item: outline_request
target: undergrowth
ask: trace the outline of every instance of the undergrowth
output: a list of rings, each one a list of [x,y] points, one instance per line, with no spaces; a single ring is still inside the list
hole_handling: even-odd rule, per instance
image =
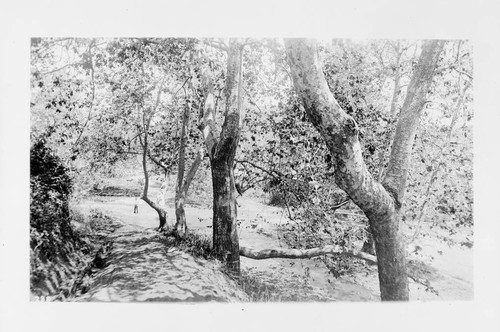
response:
[[[243,269],[240,276],[236,280],[240,287],[248,296],[251,302],[299,302],[311,301],[320,302],[333,301],[334,299],[325,294],[319,289],[310,285],[307,273],[300,275],[283,270],[277,271],[259,271],[253,268],[248,269]]]
[[[212,249],[212,242],[209,237],[205,235],[201,235],[193,232],[188,232],[182,237],[177,236],[174,230],[169,228],[164,231],[162,240],[165,245],[169,247],[174,246],[180,249],[185,252],[190,254],[196,257],[200,257],[208,260],[212,260],[216,258],[214,253]]]
[[[220,270],[239,285],[238,286],[247,294],[250,301],[255,302],[276,302],[299,301],[332,301],[333,299],[325,295],[318,289],[310,285],[308,273],[301,275],[289,272],[285,270],[275,271],[261,271],[254,269],[242,269],[241,273],[238,277],[223,268]],[[216,258],[212,248],[212,241],[208,236],[199,234],[192,232],[188,232],[183,238],[177,237],[173,229],[168,229],[163,232],[162,240],[165,245],[169,247],[174,246],[185,252],[197,257],[209,260],[215,260]]]

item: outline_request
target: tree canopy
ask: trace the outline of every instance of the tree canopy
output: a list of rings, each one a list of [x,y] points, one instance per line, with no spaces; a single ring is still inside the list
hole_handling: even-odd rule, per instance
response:
[[[237,247],[237,197],[253,191],[266,192],[270,204],[283,207],[289,221],[280,230],[294,254],[282,253],[295,256],[324,248],[366,259],[358,245],[374,233],[382,289],[385,282],[383,254],[389,252],[391,262],[400,258],[395,252],[420,237],[435,236],[451,244],[472,245],[473,226],[472,147],[472,49],[468,41],[348,40],[338,39],[308,43],[301,40],[186,38],[32,38],[31,43],[31,129],[32,149],[36,149],[41,139],[58,157],[74,185],[73,196],[83,195],[98,187],[106,178],[120,176],[124,168],[143,169],[142,198],[159,213],[160,229],[167,221],[165,203],[148,197],[149,177],[164,178],[176,174],[176,218],[180,234],[189,227],[183,207],[191,182],[207,187],[211,177],[214,187],[205,194],[213,200],[214,217],[214,244],[222,260],[239,261],[239,255],[258,256],[257,249]],[[320,258],[329,269],[348,270],[348,264],[330,256]],[[385,234],[380,220],[392,219],[395,210],[394,230]],[[397,234],[401,233],[401,245],[384,247]],[[390,293],[385,299],[400,299],[406,296]]]

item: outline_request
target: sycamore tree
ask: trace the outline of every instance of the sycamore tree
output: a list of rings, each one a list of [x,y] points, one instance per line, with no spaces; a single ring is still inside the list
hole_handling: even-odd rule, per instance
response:
[[[237,231],[237,216],[236,187],[234,177],[234,161],[240,135],[242,97],[241,74],[243,43],[235,39],[230,39],[227,48],[227,64],[224,83],[224,121],[219,132],[216,126],[216,112],[214,94],[214,83],[210,72],[204,74],[205,99],[202,130],[204,135],[206,149],[210,160],[212,176],[213,196],[213,249],[217,257],[224,262],[230,271],[239,275],[240,270],[239,243]]]
[[[158,212],[160,229],[167,225],[166,206],[150,198],[150,177],[175,174],[175,233],[182,237],[188,229],[185,207],[190,187],[206,155],[209,162],[212,189],[203,196],[213,198],[213,249],[232,272],[239,273],[239,255],[255,259],[320,257],[330,271],[353,262],[346,255],[378,264],[382,300],[403,300],[408,298],[404,251],[399,224],[404,221],[407,241],[429,234],[431,228],[443,230],[445,235],[472,229],[472,193],[471,132],[472,70],[469,44],[458,41],[443,46],[441,42],[375,41],[363,42],[336,40],[318,45],[313,41],[287,40],[284,44],[277,40],[141,38],[111,39],[33,39],[32,44],[32,134],[42,135],[70,169],[77,185],[85,181],[99,183],[96,174],[117,175],[121,165],[140,166],[143,176],[142,198]],[[282,206],[289,221],[279,230],[290,248],[269,249],[239,247],[236,198],[252,188],[266,192],[270,204]],[[370,232],[374,234],[375,253],[368,244],[359,250]],[[472,241],[469,235],[462,243],[468,246]]]
[[[379,277],[382,300],[408,300],[409,296],[404,247],[399,236],[399,212],[405,191],[409,161],[419,117],[424,105],[427,92],[444,43],[440,41],[426,42],[409,87],[393,143],[389,165],[383,184],[377,182],[369,172],[363,159],[358,137],[359,131],[357,124],[338,104],[327,85],[318,56],[316,42],[307,40],[286,40],[286,47],[295,87],[310,120],[324,138],[334,160],[335,173],[334,177],[335,181],[365,213],[368,217],[375,242],[378,264]]]

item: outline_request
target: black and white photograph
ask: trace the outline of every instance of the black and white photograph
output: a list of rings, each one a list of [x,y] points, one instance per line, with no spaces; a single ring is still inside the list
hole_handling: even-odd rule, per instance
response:
[[[262,302],[303,301],[400,301],[473,300],[473,125],[473,51],[468,40],[405,40],[202,38],[31,38],[30,249],[30,288],[33,301],[243,301]]]

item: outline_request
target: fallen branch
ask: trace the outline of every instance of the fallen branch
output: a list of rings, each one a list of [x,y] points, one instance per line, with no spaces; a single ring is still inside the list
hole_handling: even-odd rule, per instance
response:
[[[288,258],[292,259],[303,258],[310,258],[330,254],[343,255],[362,259],[372,264],[377,264],[377,259],[375,256],[359,251],[342,249],[340,246],[325,246],[320,248],[304,249],[271,249],[257,250],[241,246],[239,251],[240,255],[249,258],[259,260],[273,258]]]

